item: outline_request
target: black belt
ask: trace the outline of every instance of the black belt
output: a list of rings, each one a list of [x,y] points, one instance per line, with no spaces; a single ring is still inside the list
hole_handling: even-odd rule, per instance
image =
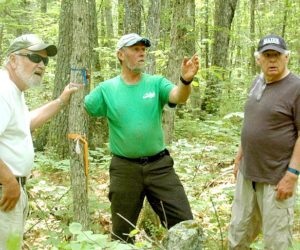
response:
[[[128,158],[123,156],[115,155],[115,154],[113,155],[119,158],[124,159],[125,159],[129,161],[141,164],[145,164],[156,161],[165,156],[166,155],[170,155],[168,150],[166,149],[164,149],[164,150],[152,156],[141,157],[137,158]]]
[[[16,178],[19,184],[20,182],[21,186],[25,186],[27,178],[25,177],[17,177],[16,175]],[[2,186],[1,182],[0,185],[1,186]]]

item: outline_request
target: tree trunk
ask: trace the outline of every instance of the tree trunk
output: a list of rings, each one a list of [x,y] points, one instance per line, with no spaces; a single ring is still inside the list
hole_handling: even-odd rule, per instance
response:
[[[104,8],[101,8],[100,13],[101,13],[100,18],[100,24],[101,22],[100,29],[100,40],[101,46],[105,46],[105,38],[106,36],[105,31],[106,33],[105,26],[105,13]]]
[[[289,0],[285,0],[284,17],[283,15],[282,30],[281,35],[284,39],[285,35],[285,33],[287,22],[287,18],[288,14],[289,6],[290,5]]]
[[[0,24],[0,65],[2,65],[2,59],[3,59],[5,55],[2,53],[3,49],[2,50],[3,42],[4,25]]]
[[[105,2],[104,12],[105,12],[106,31],[106,36],[109,40],[110,39],[114,38],[114,32],[112,13],[112,9],[111,0],[109,0]]]
[[[73,11],[73,42],[71,58],[71,82],[84,83],[83,70],[90,67],[90,61],[91,43],[88,35],[91,32],[89,22],[89,6],[87,0],[74,0]],[[73,200],[74,220],[82,224],[83,228],[87,230],[89,223],[87,185],[87,181],[84,170],[84,165],[83,148],[81,145],[81,151],[78,155],[74,150],[76,143],[74,140],[70,140],[69,144],[71,173],[71,184],[73,192]],[[85,113],[83,104],[85,95],[89,92],[89,85],[85,85],[85,87],[72,95],[70,103],[69,120],[69,134],[76,134],[87,137],[88,119],[86,113]]]
[[[172,6],[171,1],[173,0],[161,0],[161,7],[160,26],[161,27],[160,34],[160,41],[162,45],[162,48],[160,49],[164,50],[169,49],[169,44],[171,27],[172,11]]]
[[[145,71],[150,74],[155,74],[156,70],[156,64],[155,55],[152,53],[158,49],[158,43],[160,36],[160,21],[161,5],[161,1],[159,0],[151,0],[148,13],[148,17],[146,29],[146,35],[151,41],[151,46],[149,49],[147,57],[147,66]]]
[[[118,10],[117,8],[118,14],[118,36],[122,36],[124,31],[123,27],[124,25],[124,0],[118,0]]]
[[[234,15],[237,3],[237,0],[215,0],[215,8],[214,21],[215,23],[214,40],[212,48],[212,68],[216,71],[210,75],[205,92],[205,96],[202,105],[202,109],[206,111],[207,113],[214,114],[218,113],[220,105],[222,89],[222,83],[226,78],[226,71],[229,45],[231,24],[233,20]]]
[[[123,31],[124,29],[124,34],[133,33],[141,34],[141,12],[142,8],[141,1],[139,0],[124,0],[125,11],[124,20],[124,24]]]
[[[255,41],[255,10],[256,0],[251,0],[250,3],[250,37],[251,41]],[[252,44],[251,49],[251,71],[252,75],[255,75],[256,73],[256,61],[254,55],[255,50],[255,46],[256,45]]]
[[[198,37],[198,33],[195,27],[195,0],[188,0],[187,2],[188,6],[187,10],[188,22],[189,28],[190,26],[189,33],[189,38],[187,39],[186,52],[185,56],[186,55],[192,56],[195,53],[196,49],[195,44],[196,40]],[[199,85],[198,80],[196,77],[192,85],[192,90],[190,98],[190,100],[192,111],[193,117],[198,118],[200,115],[201,105],[201,101]]]
[[[170,39],[171,39],[170,52],[168,58],[167,70],[166,75],[168,79],[175,83],[179,82],[180,74],[181,63],[184,56],[191,56],[194,52],[190,55],[189,54],[191,51],[187,48],[194,42],[189,41],[191,40],[193,41],[193,32],[187,32],[193,30],[192,28],[191,21],[187,18],[189,14],[188,11],[189,1],[183,0],[176,0],[173,7],[173,13],[171,30]],[[170,144],[172,140],[174,127],[174,110],[167,108],[164,111],[164,125],[165,139],[167,144]]]
[[[42,13],[47,13],[47,0],[41,0],[41,1],[40,5],[41,3],[40,9]]]
[[[146,30],[146,35],[151,41],[151,46],[148,51],[147,56],[147,65],[144,72],[151,74],[155,74],[156,70],[156,64],[155,55],[152,53],[157,50],[159,38],[160,38],[160,24],[161,4],[161,0],[150,0],[150,4],[148,12],[148,16]],[[146,200],[143,207],[142,211],[141,211],[138,223],[138,228],[142,228],[151,236],[152,231],[151,228],[152,226],[158,227],[160,222],[158,215],[156,215],[148,201]]]
[[[70,63],[72,47],[73,37],[72,17],[73,13],[73,0],[64,0],[61,4],[60,20],[59,25],[59,35],[57,61],[55,73],[54,87],[53,94],[53,99],[57,98],[63,90],[66,85],[70,82]],[[68,129],[68,115],[69,111],[68,107],[52,118],[49,126],[49,130],[47,147],[53,149],[58,155],[62,159],[67,157],[69,153],[67,136],[66,136]]]
[[[100,73],[101,71],[100,56],[98,51],[94,51],[93,48],[98,48],[99,46],[98,38],[97,17],[96,6],[95,1],[89,1],[90,26],[91,33],[89,33],[91,45],[91,49],[90,54],[92,55],[91,59],[91,63],[92,73],[96,72],[99,74],[92,74],[91,82],[90,84],[92,90],[97,84],[103,80]],[[101,119],[93,117],[89,117],[89,132],[88,136],[89,140],[89,149],[93,149],[97,147],[103,147],[108,140],[108,128],[106,119]],[[105,26],[103,22],[103,31]],[[111,4],[110,7],[111,10]]]
[[[208,29],[209,25],[209,4],[208,0],[205,0],[205,18],[204,33],[203,35],[206,40],[205,45],[205,49],[204,53],[205,57],[205,69],[208,69],[209,67],[209,45],[208,41],[209,37],[209,33]]]

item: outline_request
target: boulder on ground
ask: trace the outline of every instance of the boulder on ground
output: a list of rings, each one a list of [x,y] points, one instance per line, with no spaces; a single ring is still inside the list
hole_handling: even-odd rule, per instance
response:
[[[203,237],[203,231],[199,224],[194,220],[188,220],[179,223],[171,228],[168,232],[168,236],[164,239],[163,243],[166,249],[169,250],[200,250],[202,249]]]

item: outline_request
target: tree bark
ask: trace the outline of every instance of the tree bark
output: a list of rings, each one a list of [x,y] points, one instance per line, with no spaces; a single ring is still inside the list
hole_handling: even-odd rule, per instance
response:
[[[166,77],[174,83],[178,83],[180,76],[180,71],[182,60],[184,56],[190,56],[194,53],[194,51],[189,55],[192,52],[188,49],[193,43],[193,32],[187,32],[192,29],[191,21],[187,18],[189,14],[188,11],[189,1],[183,0],[175,0],[173,8],[173,13],[171,30],[170,39],[171,39],[170,52],[168,58]],[[174,127],[174,110],[167,108],[164,111],[164,124],[165,140],[167,144],[170,144],[172,140]]]
[[[89,37],[87,34],[90,34],[89,14],[88,1],[84,0],[74,0],[73,11],[73,42],[71,58],[71,82],[84,83],[84,79],[82,69],[90,68],[90,59],[91,45]],[[82,224],[83,228],[86,230],[89,224],[88,201],[86,177],[84,172],[83,147],[81,147],[81,151],[78,155],[74,150],[76,142],[74,140],[70,140],[69,144],[71,173],[71,184],[73,192],[73,200],[74,220]],[[89,92],[89,85],[85,85],[85,87],[72,95],[70,103],[69,120],[69,134],[76,134],[87,137],[88,119],[86,113],[85,113],[83,104],[85,95]]]
[[[4,50],[2,49],[3,43],[3,37],[4,25],[0,24],[0,65],[2,65],[2,60],[4,56],[2,51]]]
[[[151,46],[148,51],[147,60],[147,66],[145,71],[150,74],[155,74],[156,70],[156,64],[155,55],[152,53],[158,49],[158,43],[160,36],[160,21],[161,5],[161,1],[159,0],[151,0],[150,2],[150,6],[148,12],[148,17],[146,29],[146,35],[151,41]]]
[[[222,84],[226,77],[226,71],[228,55],[228,51],[230,38],[231,23],[232,23],[237,3],[237,0],[216,0],[215,3],[214,26],[215,26],[214,36],[214,40],[212,48],[212,67],[215,72],[210,75],[205,92],[205,96],[202,105],[202,109],[206,111],[207,113],[214,114],[218,113],[220,107]]]
[[[186,55],[192,56],[195,53],[196,49],[195,44],[197,37],[198,39],[198,34],[195,25],[195,0],[188,0],[187,2],[188,6],[187,11],[189,29],[189,35],[187,40],[186,51]],[[201,104],[201,99],[198,79],[195,76],[192,86],[192,91],[190,96],[190,100],[192,111],[192,113],[193,117],[197,118],[200,116]]]
[[[118,14],[118,36],[122,36],[124,31],[123,27],[124,25],[124,0],[118,0],[118,10],[117,8]]]
[[[41,0],[41,1],[40,5],[41,3],[40,9],[42,13],[47,13],[47,0]]]
[[[256,0],[251,0],[250,3],[250,35],[251,41],[255,41],[255,12]],[[256,45],[252,44],[251,49],[251,71],[252,75],[255,75],[256,73],[256,61],[254,55],[255,50],[255,46]]]
[[[106,36],[109,40],[110,39],[114,38],[114,32],[113,34],[114,29],[113,25],[112,10],[111,0],[109,0],[105,2],[104,12],[105,12],[106,31]]]
[[[123,31],[124,29],[124,34],[133,33],[141,34],[141,12],[142,8],[141,1],[139,0],[124,0],[125,11],[124,20],[124,24]]]
[[[95,1],[89,1],[90,28],[91,32],[89,33],[91,45],[91,52],[90,50],[91,58],[91,64],[92,72],[90,73],[98,72],[98,74],[91,74],[91,80],[90,85],[92,90],[99,82],[104,81],[100,74],[101,70],[100,56],[98,51],[92,50],[99,47],[98,36],[97,17],[96,6]],[[97,147],[104,147],[106,142],[108,141],[108,127],[106,119],[101,119],[93,117],[89,117],[89,132],[88,136],[89,140],[89,149],[93,149]],[[110,15],[111,17],[111,5],[109,2],[109,6]],[[105,24],[102,22],[103,31],[105,31]],[[106,16],[108,11],[107,9],[104,12]],[[111,35],[110,39],[114,37]],[[108,18],[106,18],[106,24]]]
[[[205,25],[203,31],[203,36],[205,40],[206,38],[204,54],[205,56],[205,69],[208,69],[209,67],[209,45],[208,41],[209,37],[209,33],[208,29],[209,25],[209,4],[208,0],[205,0]]]
[[[73,26],[72,22],[73,8],[73,0],[63,0],[61,6],[60,18],[59,27],[59,35],[57,61],[55,73],[54,87],[53,94],[53,99],[57,98],[63,90],[66,85],[70,82],[70,62],[72,49],[73,35]],[[65,158],[69,155],[68,142],[66,134],[68,130],[68,118],[69,108],[67,107],[53,118],[49,126],[49,130],[47,148],[54,150],[61,159]]]
[[[173,0],[161,0],[161,9],[160,26],[161,28],[160,33],[160,37],[161,49],[164,50],[169,49],[170,35],[171,28],[172,12],[172,6],[173,6],[171,2]]]
[[[287,22],[287,18],[288,14],[289,6],[290,5],[289,0],[285,0],[284,13],[282,25],[282,30],[281,35],[284,39],[285,35],[285,33]]]

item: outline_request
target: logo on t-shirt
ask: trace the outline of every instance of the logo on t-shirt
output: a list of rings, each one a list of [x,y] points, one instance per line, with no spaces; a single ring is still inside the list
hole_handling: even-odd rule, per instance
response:
[[[155,97],[155,92],[147,92],[149,93],[145,93],[143,96],[143,99],[150,99]]]

